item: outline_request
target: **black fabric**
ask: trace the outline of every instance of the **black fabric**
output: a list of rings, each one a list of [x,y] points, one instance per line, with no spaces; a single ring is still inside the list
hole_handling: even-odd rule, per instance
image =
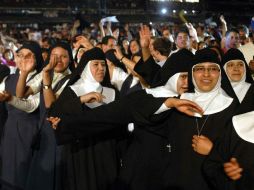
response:
[[[233,48],[232,48],[228,50],[222,58],[222,66],[224,66],[228,61],[233,60],[240,60],[244,62],[246,70],[246,79],[245,81],[249,83],[253,83],[253,79],[251,75],[251,72],[247,63],[244,57],[244,56],[240,50]]]
[[[4,78],[10,74],[10,70],[8,66],[0,64],[0,84],[2,82]]]
[[[189,50],[185,49],[182,49],[178,51],[170,56],[165,63],[162,68],[161,68],[159,73],[155,76],[154,83],[151,87],[156,87],[165,85],[169,78],[173,76],[174,74],[182,72],[189,72],[191,67],[193,66],[193,57],[194,55]]]
[[[141,59],[137,62],[134,68],[134,71],[140,75],[146,82],[147,84],[152,85],[154,80],[154,76],[161,68],[157,63],[156,65],[155,61],[151,55],[144,63],[142,59]]]
[[[8,112],[8,117],[5,123],[4,132],[1,143],[1,154],[2,158],[1,177],[2,182],[7,182],[2,185],[2,189],[15,188],[25,189],[26,184],[29,171],[31,165],[32,155],[32,151],[31,147],[32,141],[37,132],[38,128],[39,114],[39,109],[37,109],[31,113],[27,113],[16,108],[6,103],[6,108]],[[5,83],[6,87],[6,91],[10,92],[13,95],[15,95],[16,89],[16,85],[18,80],[19,74],[18,73],[9,75]]]
[[[114,53],[117,51],[113,49],[111,49],[106,52],[105,53],[106,59],[107,59],[112,62],[115,66],[120,68],[124,71],[127,72],[127,70],[124,64],[119,61],[116,57]]]
[[[246,141],[240,138],[236,132],[231,121],[228,125],[228,129],[224,136],[215,142],[212,150],[205,162],[203,166],[203,170],[207,178],[210,182],[212,186],[218,190],[241,190],[245,189],[252,190],[254,189],[253,180],[254,176],[254,172],[253,167],[254,169],[253,160],[254,155],[253,153],[254,148],[254,144]],[[236,158],[243,170],[242,176],[240,180],[234,181],[228,178],[224,172],[223,167],[222,167],[224,163],[229,161],[232,157]],[[235,114],[236,115],[248,112],[254,110],[254,98],[253,100],[254,92],[254,85],[252,85],[249,90],[244,100],[238,108]]]
[[[37,42],[33,41],[27,41],[25,42],[24,42],[22,46],[17,50],[17,54],[21,49],[28,49],[34,53],[36,61],[36,68],[37,72],[40,72],[42,70],[44,62],[43,60],[41,47],[40,46]]]

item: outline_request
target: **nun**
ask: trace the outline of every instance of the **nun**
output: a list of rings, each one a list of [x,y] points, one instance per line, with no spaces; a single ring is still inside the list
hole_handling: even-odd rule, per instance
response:
[[[165,189],[184,189],[207,190],[212,189],[206,180],[201,169],[203,163],[210,151],[213,145],[213,142],[221,136],[226,130],[226,125],[230,120],[237,105],[233,91],[224,73],[220,66],[220,62],[216,53],[212,50],[207,48],[207,49],[198,50],[194,56],[194,63],[189,74],[189,90],[179,98],[192,101],[196,103],[204,110],[202,115],[197,114],[193,117],[186,116],[177,111],[174,112],[168,117],[165,129],[165,135],[167,136],[170,147],[169,155],[170,159],[165,174],[162,178],[167,182]]]
[[[0,94],[6,97],[5,101],[5,105],[8,113],[8,117],[5,123],[3,136],[1,140],[1,154],[2,158],[1,175],[2,189],[25,189],[25,185],[27,178],[32,158],[32,151],[31,147],[32,141],[37,131],[39,116],[39,96],[30,96],[26,102],[16,97],[16,86],[20,75],[22,75],[22,67],[31,66],[31,69],[26,73],[26,80],[24,80],[24,84],[29,84],[35,76],[41,69],[43,62],[40,45],[32,41],[26,41],[21,48],[17,50],[17,55],[16,60],[19,70],[14,74],[8,76],[4,82],[4,90],[6,91]]]
[[[223,67],[231,84],[238,99],[241,104],[243,102],[245,97],[248,96],[248,91],[253,81],[251,74],[251,73],[243,55],[240,50],[232,48],[230,48],[223,57],[222,62]]]
[[[116,183],[117,189],[155,189],[162,188],[162,182],[161,177],[164,172],[165,164],[167,161],[169,148],[167,138],[163,133],[163,131],[158,123],[163,122],[163,118],[160,118],[159,114],[169,107],[179,107],[188,105],[196,110],[196,106],[183,100],[171,98],[167,99],[167,97],[175,97],[187,90],[187,72],[192,64],[192,53],[187,50],[182,50],[177,53],[181,55],[185,54],[189,55],[187,60],[182,59],[181,63],[172,61],[172,68],[167,73],[169,78],[166,82],[165,88],[161,87],[144,91],[139,91],[131,94],[119,101],[110,104],[106,106],[102,106],[91,111],[77,115],[77,114],[62,115],[60,116],[62,120],[59,127],[56,132],[59,139],[60,137],[65,135],[78,133],[88,135],[97,135],[105,131],[113,130],[111,128],[118,128],[129,123],[135,123],[135,127],[129,148],[128,149],[122,160],[122,165],[118,179]],[[183,102],[177,105],[178,101]],[[179,78],[181,82],[178,82]]]
[[[120,165],[117,149],[117,142],[121,137],[122,129],[115,129],[104,132],[97,136],[90,136],[85,139],[83,134],[76,133],[73,135],[64,135],[62,136],[56,135],[58,144],[63,144],[71,147],[71,151],[67,160],[69,166],[66,171],[67,175],[65,179],[65,186],[63,189],[83,190],[81,189],[98,190],[106,190],[110,188],[116,179]],[[79,114],[85,111],[108,104],[114,101],[120,96],[110,83],[109,73],[105,56],[101,49],[97,48],[94,48],[84,53],[78,66],[71,76],[71,78],[67,86],[57,101],[52,106],[51,113],[72,114]]]
[[[253,164],[254,136],[253,132],[254,130],[254,98],[253,100],[254,92],[254,85],[252,84],[248,92],[249,96],[245,97],[245,100],[241,104],[237,110],[237,114],[233,116],[229,124],[228,129],[224,136],[216,142],[204,165],[203,170],[207,178],[216,190],[240,190],[244,189],[253,190],[254,188],[253,180],[254,178],[254,162]]]
[[[46,119],[47,110],[58,97],[69,79],[69,76],[71,72],[69,68],[73,65],[73,61],[70,47],[67,43],[59,42],[52,47],[50,51],[49,59],[41,72],[34,77],[29,84],[25,84],[23,80],[26,80],[26,72],[30,70],[29,66],[22,68],[16,89],[17,95],[20,97],[25,98],[31,95],[40,95],[40,121],[37,127],[37,132],[32,144],[33,154],[26,184],[25,189],[62,189],[61,184],[61,159],[62,147],[57,147],[55,142],[54,133]]]

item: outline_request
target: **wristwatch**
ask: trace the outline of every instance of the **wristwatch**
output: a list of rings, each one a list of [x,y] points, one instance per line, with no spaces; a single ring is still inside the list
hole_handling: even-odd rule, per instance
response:
[[[43,89],[47,90],[50,89],[51,89],[51,85],[43,85]]]

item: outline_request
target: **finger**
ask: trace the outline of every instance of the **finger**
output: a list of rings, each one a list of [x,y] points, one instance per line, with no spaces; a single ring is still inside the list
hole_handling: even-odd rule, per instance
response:
[[[241,178],[241,174],[238,174],[232,177],[230,178],[233,180],[237,180]]]
[[[230,161],[232,164],[239,166],[238,162],[236,158],[231,158]]]
[[[239,167],[237,167],[233,165],[230,167],[224,167],[224,171],[227,173],[235,173],[233,172],[239,169]]]
[[[233,171],[227,173],[228,172],[226,172],[228,176],[231,177],[237,176],[238,175],[243,171],[242,168],[238,168],[237,170],[233,170]]]
[[[197,140],[193,138],[192,141],[194,144],[197,144],[198,141]]]

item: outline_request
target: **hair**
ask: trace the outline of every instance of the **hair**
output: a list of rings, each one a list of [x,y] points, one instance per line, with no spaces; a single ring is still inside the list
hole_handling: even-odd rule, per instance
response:
[[[155,51],[156,50],[159,51],[161,55],[165,56],[169,56],[170,53],[172,48],[172,44],[169,39],[162,37],[158,37],[160,38],[156,38],[153,43],[153,47]]]
[[[236,28],[232,28],[226,32],[226,37],[228,37],[228,36],[231,32],[239,34],[237,33],[239,33],[237,29]]]
[[[107,36],[103,37],[101,42],[103,45],[107,45],[109,40],[111,39],[116,40],[114,37],[109,35],[110,36]]]
[[[237,30],[238,28],[238,32],[241,31],[243,31],[248,37],[249,35],[249,30],[246,25],[242,25],[238,26]]]

